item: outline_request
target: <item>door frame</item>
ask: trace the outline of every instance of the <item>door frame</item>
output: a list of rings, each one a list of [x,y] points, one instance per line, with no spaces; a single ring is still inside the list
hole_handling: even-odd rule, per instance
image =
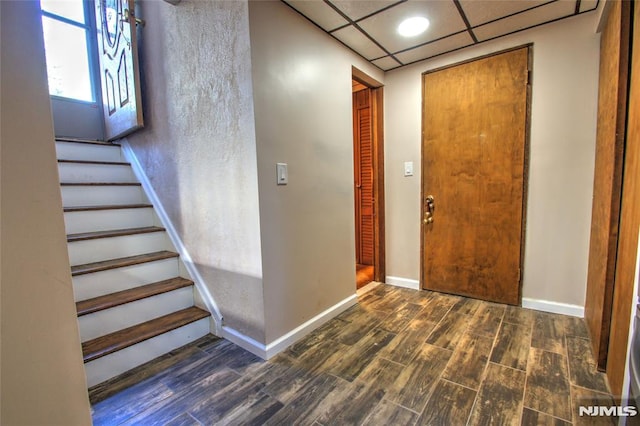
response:
[[[528,79],[526,91],[526,106],[524,152],[523,187],[520,250],[520,260],[518,290],[519,305],[522,305],[522,297],[524,258],[524,251],[526,243],[526,227],[530,162],[530,151],[532,104],[532,81],[533,59],[533,42],[524,44],[457,62],[440,67],[424,71],[421,75],[421,99],[422,103],[421,114],[421,157],[420,212],[420,278],[419,287],[422,291],[426,282],[424,261],[425,255],[425,237],[424,224],[422,219],[425,215],[426,209],[424,201],[426,196],[424,190],[426,175],[424,165],[424,140],[425,130],[424,125],[425,105],[424,92],[425,94],[424,79],[425,75],[461,65],[499,55],[523,48],[528,48]]]
[[[372,131],[373,155],[373,169],[374,181],[373,185],[374,209],[374,280],[380,282],[384,282],[386,278],[385,232],[385,204],[384,181],[384,143],[383,84],[376,80],[357,68],[352,66],[352,79],[355,80],[371,89]]]

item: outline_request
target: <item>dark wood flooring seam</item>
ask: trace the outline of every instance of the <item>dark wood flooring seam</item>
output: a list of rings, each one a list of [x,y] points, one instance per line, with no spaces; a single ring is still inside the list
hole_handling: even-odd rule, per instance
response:
[[[457,383],[448,379],[440,377],[442,378],[438,379],[461,387],[462,387],[466,389],[472,390],[472,391],[476,392],[478,391],[474,389],[459,383]]]
[[[415,410],[405,406],[401,404],[390,400],[385,397],[385,398],[382,399],[386,401],[386,402],[402,408],[416,414],[418,416],[422,415],[422,411],[419,412]]]

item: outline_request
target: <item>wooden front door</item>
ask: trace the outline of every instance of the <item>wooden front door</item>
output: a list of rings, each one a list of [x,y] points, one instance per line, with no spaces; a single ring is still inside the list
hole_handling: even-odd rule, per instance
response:
[[[521,273],[525,191],[525,160],[527,151],[529,48],[528,46],[423,74],[423,145],[422,149],[423,231],[423,288],[509,304],[519,304],[521,296]]]
[[[105,139],[112,140],[124,136],[143,126],[136,30],[136,23],[134,13],[134,0],[96,0],[96,23],[98,37],[103,107],[105,123]]]
[[[373,160],[374,155],[372,131],[371,89],[365,88],[353,93],[354,129],[354,170],[356,225],[356,263],[363,265],[374,265],[374,183]]]

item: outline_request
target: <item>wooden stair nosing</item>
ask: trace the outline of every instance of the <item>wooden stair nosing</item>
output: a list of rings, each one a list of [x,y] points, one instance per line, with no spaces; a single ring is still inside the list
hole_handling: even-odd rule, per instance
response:
[[[57,159],[58,163],[84,164],[110,165],[125,166],[129,166],[132,165],[128,162],[107,161],[85,160],[79,160],[61,159]]]
[[[137,204],[120,204],[107,205],[85,206],[76,206],[64,207],[63,210],[65,212],[93,211],[106,210],[131,209],[146,208],[151,208],[154,206],[152,204],[142,203]]]
[[[86,342],[82,343],[83,357],[85,363],[92,361],[160,335],[201,319],[210,316],[210,313],[194,306],[149,321],[90,340]]]
[[[161,260],[172,258],[179,257],[179,254],[171,251],[160,251],[157,252],[120,258],[72,266],[71,271],[72,276],[76,276],[103,271],[113,269]]]
[[[67,234],[67,242],[73,242],[115,237],[144,234],[148,233],[163,232],[167,230],[163,227],[151,226],[148,227],[130,228],[102,231],[71,234]]]
[[[141,183],[137,182],[61,182],[60,185],[63,186],[141,186]]]
[[[55,140],[57,142],[65,142],[85,144],[98,145],[106,146],[121,147],[121,145],[119,144],[106,141],[95,140],[75,138],[56,137]]]
[[[130,289],[116,292],[109,294],[77,302],[76,307],[78,317],[90,314],[139,300],[169,292],[175,290],[193,285],[193,281],[187,279],[182,277],[176,277],[169,279],[144,285]]]

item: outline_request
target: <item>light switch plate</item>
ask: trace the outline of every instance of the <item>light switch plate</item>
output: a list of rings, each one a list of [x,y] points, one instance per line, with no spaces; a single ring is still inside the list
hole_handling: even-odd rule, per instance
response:
[[[413,162],[405,162],[404,165],[404,175],[405,177],[409,176],[413,176]]]
[[[277,163],[277,185],[287,185],[288,183],[288,173],[287,164],[285,163]]]

